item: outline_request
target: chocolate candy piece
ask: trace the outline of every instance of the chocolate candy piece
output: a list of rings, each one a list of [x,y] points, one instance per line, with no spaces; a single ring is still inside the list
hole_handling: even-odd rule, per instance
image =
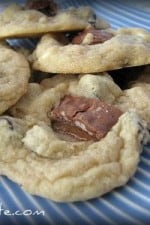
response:
[[[83,140],[99,140],[104,137],[107,133],[117,121],[119,117],[122,113],[119,109],[111,105],[101,101],[99,99],[95,99],[83,97],[67,96],[65,96],[61,101],[59,105],[54,108],[51,112],[51,116],[53,128],[58,132],[75,137],[76,139]]]
[[[97,44],[102,43],[112,38],[113,37],[113,33],[112,35],[111,33],[104,30],[100,30],[92,28],[88,29],[87,29],[77,34],[72,40],[72,44],[83,44],[81,43],[90,44]]]

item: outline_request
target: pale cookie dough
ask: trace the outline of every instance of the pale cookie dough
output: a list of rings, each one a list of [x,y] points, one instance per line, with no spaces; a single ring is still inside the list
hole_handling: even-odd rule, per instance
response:
[[[93,45],[83,44],[78,45],[76,44],[71,44],[65,45],[58,40],[58,34],[47,34],[42,37],[33,54],[33,69],[39,70],[47,72],[58,73],[90,73],[107,71],[126,67],[150,64],[150,34],[148,31],[141,29],[124,29],[126,28],[115,31],[112,31],[115,36],[108,40],[103,43]]]
[[[121,90],[106,73],[102,73],[99,75],[94,75],[88,74],[79,76],[77,75],[56,75],[51,78],[43,80],[40,84],[33,83],[29,84],[28,93],[22,97],[18,103],[11,108],[10,111],[11,115],[22,118],[32,117],[35,120],[40,120],[44,121],[49,124],[49,113],[52,108],[55,105],[59,103],[61,98],[68,94],[78,96],[83,96],[91,98],[97,98],[108,103],[113,104],[118,97],[122,94]]]
[[[91,8],[87,7],[74,8],[70,8],[65,10],[59,11],[58,12],[55,16],[51,17],[49,17],[40,12],[36,10],[26,9],[26,10],[22,7],[16,4],[9,6],[4,12],[0,14],[0,25],[1,29],[0,36],[1,39],[7,38],[22,37],[27,37],[40,35],[44,33],[60,31],[64,31],[81,30],[85,28],[92,22],[94,22],[96,27],[99,28],[105,28],[109,26],[109,24],[101,19],[94,19],[94,13]]]
[[[3,43],[0,43],[0,114],[1,114],[14,104],[26,93],[28,86],[28,82],[30,75],[30,70],[29,65],[27,61],[23,55],[18,53],[11,49]]]
[[[84,148],[80,148],[75,151],[68,152],[68,145],[70,149],[73,143],[71,143],[55,139],[55,148],[51,143],[54,137],[50,130],[50,127],[40,124],[34,126],[24,121],[9,117],[0,117],[0,174],[8,177],[19,184],[23,189],[32,194],[39,195],[55,201],[67,202],[83,200],[89,199],[100,196],[119,186],[125,185],[135,172],[139,161],[143,143],[146,144],[150,139],[144,122],[133,112],[127,112],[120,117],[119,120],[102,140],[94,143],[90,143],[84,147],[84,142],[80,145]],[[44,154],[46,149],[49,153],[49,157],[41,157],[38,153],[37,149],[41,149]],[[64,144],[60,150],[60,141]],[[42,142],[39,143],[39,137]]]

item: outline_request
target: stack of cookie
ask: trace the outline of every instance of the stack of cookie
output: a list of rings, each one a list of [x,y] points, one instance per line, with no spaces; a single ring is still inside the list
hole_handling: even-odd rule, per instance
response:
[[[85,7],[62,10],[52,1],[45,1],[36,0],[30,1],[23,7],[16,4],[9,6],[0,16],[0,24],[1,28],[0,37],[1,41],[0,48],[0,68],[1,72],[0,89],[0,114],[0,174],[5,175],[22,186],[28,193],[39,195],[57,201],[73,201],[84,200],[100,196],[119,186],[124,185],[135,173],[143,146],[150,141],[150,137],[148,129],[150,124],[150,72],[149,68],[150,60],[150,33],[142,28],[125,28],[113,30],[108,23],[101,18],[97,18],[91,8]],[[25,38],[36,37],[37,45],[31,54],[24,54],[16,51],[6,44],[4,39]]]

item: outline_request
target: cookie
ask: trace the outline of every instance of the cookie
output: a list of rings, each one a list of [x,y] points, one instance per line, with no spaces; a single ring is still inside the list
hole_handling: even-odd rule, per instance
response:
[[[0,118],[0,136],[2,144],[0,148],[0,173],[7,176],[18,184],[29,193],[45,197],[55,201],[64,202],[68,202],[85,200],[100,196],[110,191],[115,188],[124,185],[132,177],[136,170],[140,157],[143,144],[146,144],[150,139],[146,123],[132,109],[124,113],[114,106],[117,100],[123,95],[123,91],[116,85],[108,74],[103,73],[95,75],[88,74],[84,75],[56,75],[48,79],[43,80],[40,84],[36,83],[30,83],[28,91],[22,98],[9,112],[13,115],[23,119],[19,119],[5,116]],[[70,123],[75,132],[75,126],[78,127],[78,137],[69,137],[66,129],[61,134],[55,128],[60,128],[61,122]],[[95,109],[95,115],[101,115],[97,118],[101,121],[99,128],[95,117],[92,116]]]
[[[57,138],[52,131],[51,128],[44,123],[33,124],[23,120],[10,117],[0,117],[0,140],[1,144],[0,149],[0,174],[8,177],[19,184],[23,189],[32,194],[45,197],[55,201],[68,202],[91,199],[91,198],[98,197],[110,191],[116,187],[124,185],[133,175],[136,170],[142,148],[142,144],[147,142],[149,138],[145,123],[133,112],[127,112],[120,117],[119,120],[102,140],[95,142],[75,142],[65,141]],[[48,156],[42,157],[39,155],[41,154],[45,155],[47,152]]]
[[[107,29],[102,31],[98,34],[93,31],[87,34],[81,44],[73,44],[69,42],[68,44],[62,42],[62,38],[57,34],[48,34],[44,35],[39,43],[36,48],[33,54],[33,68],[36,70],[40,70],[45,72],[60,73],[91,73],[107,71],[121,68],[141,65],[145,65],[150,63],[150,35],[148,31],[141,29],[131,28],[133,29],[124,29],[126,28],[113,31]],[[97,45],[97,39],[101,42]],[[94,41],[96,44],[90,44]]]
[[[0,115],[4,112],[10,107],[16,103],[26,92],[28,87],[28,82],[30,75],[30,70],[29,65],[27,61],[23,55],[16,52],[4,44],[2,42],[0,45]]]
[[[22,6],[16,4],[9,6],[0,16],[0,25],[1,29],[0,38],[2,39],[6,38],[23,37],[29,37],[42,35],[44,33],[53,32],[68,31],[81,30],[91,24],[89,23],[94,23],[96,27],[100,28],[104,28],[109,26],[109,24],[101,19],[96,19],[94,13],[91,8],[88,7],[72,8],[67,9],[58,11],[56,15],[52,16],[49,17],[42,13],[36,10],[32,9],[24,9]]]

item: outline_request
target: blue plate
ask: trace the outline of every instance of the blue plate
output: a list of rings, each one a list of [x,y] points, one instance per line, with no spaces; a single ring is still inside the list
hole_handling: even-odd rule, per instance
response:
[[[48,225],[75,225],[79,224],[86,225],[95,225],[99,224],[104,225],[143,225],[150,224],[150,146],[145,146],[141,158],[137,171],[133,178],[128,183],[126,186],[116,189],[110,193],[103,196],[103,197],[94,199],[89,201],[65,204],[63,203],[55,203],[47,199],[41,198],[36,196],[32,196],[26,193],[16,184],[5,177],[0,177],[0,225],[17,225],[22,224],[29,225],[27,224],[39,225],[43,224]],[[94,8],[96,14],[102,16],[111,23],[114,28],[127,26],[131,27],[135,26],[150,29],[150,1],[135,0],[131,1],[129,0],[125,1],[119,0],[100,0],[90,1],[86,0],[80,1],[70,1],[60,0],[59,3],[62,7],[66,7],[69,5],[77,6],[82,5],[89,5]],[[9,2],[11,1],[0,1],[0,7]],[[23,2],[22,0],[17,2]]]

